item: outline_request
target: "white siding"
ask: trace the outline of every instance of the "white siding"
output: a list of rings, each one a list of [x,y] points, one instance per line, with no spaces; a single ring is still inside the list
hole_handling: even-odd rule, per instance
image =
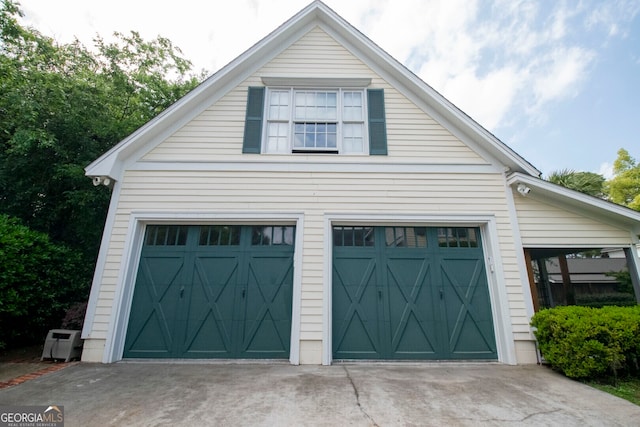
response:
[[[366,77],[372,79],[372,87],[385,89],[385,97],[389,156],[295,156],[296,161],[313,161],[352,162],[359,159],[368,162],[399,162],[437,164],[463,164],[486,165],[487,162],[372,71],[366,65],[319,28],[315,28],[283,52],[248,79],[143,157],[143,161],[196,161],[200,162],[241,161],[255,161],[255,156],[242,155],[241,150],[246,106],[247,88],[252,85],[261,86],[260,76],[323,77],[336,77],[336,69],[341,77]],[[292,156],[272,155],[269,160],[286,161]]]
[[[504,180],[500,174],[411,174],[266,172],[142,171],[128,171],[124,178],[98,304],[99,309],[93,325],[92,338],[105,338],[117,280],[122,265],[123,241],[128,230],[131,211],[180,212],[304,212],[303,240],[304,256],[302,271],[301,340],[321,340],[323,331],[322,307],[324,275],[324,212],[357,214],[438,215],[495,215],[505,281],[515,336],[527,340],[529,336],[528,322],[522,292],[522,284],[517,265],[504,191]]]
[[[619,228],[589,217],[582,213],[570,211],[530,197],[523,197],[514,191],[514,197],[523,246],[528,247],[575,247],[579,246],[588,247],[599,247],[622,246],[626,247],[632,242],[629,230]]]

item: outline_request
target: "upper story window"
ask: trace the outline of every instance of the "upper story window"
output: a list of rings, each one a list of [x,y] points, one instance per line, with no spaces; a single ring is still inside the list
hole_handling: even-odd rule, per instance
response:
[[[384,97],[381,89],[339,89],[330,88],[312,89],[251,87],[249,90],[243,150],[244,153],[277,153],[281,154],[302,153],[361,154],[387,155]]]
[[[268,99],[266,115],[267,119],[264,142],[263,152],[270,153],[312,152],[362,154],[368,150],[364,143],[365,136],[364,90],[316,90],[274,89],[266,91]]]

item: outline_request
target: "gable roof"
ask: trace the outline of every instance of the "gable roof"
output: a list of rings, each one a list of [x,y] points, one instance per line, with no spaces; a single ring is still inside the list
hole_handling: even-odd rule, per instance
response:
[[[106,177],[119,180],[128,162],[134,161],[153,148],[204,110],[315,26],[319,25],[375,71],[389,81],[395,88],[415,102],[432,117],[453,132],[463,141],[469,144],[482,155],[495,159],[510,170],[538,176],[542,173],[428,85],[319,0],[316,0],[249,49],[210,77],[189,93],[119,143],[85,168],[86,175]]]

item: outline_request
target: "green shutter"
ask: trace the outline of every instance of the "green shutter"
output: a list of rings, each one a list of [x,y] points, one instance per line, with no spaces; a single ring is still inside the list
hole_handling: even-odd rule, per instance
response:
[[[243,145],[243,153],[260,153],[261,149],[262,127],[264,100],[265,87],[249,87],[248,94]]]
[[[387,155],[387,142],[386,125],[384,103],[384,93],[383,89],[370,89],[367,91],[368,95],[368,111],[370,155]]]

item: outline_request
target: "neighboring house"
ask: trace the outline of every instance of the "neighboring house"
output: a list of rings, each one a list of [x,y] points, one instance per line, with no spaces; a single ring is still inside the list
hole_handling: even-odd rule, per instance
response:
[[[125,358],[232,358],[287,359],[294,364],[328,364],[340,359],[415,360],[431,359],[494,360],[509,364],[536,363],[537,357],[529,321],[534,312],[530,261],[549,252],[608,247],[624,249],[637,282],[638,257],[628,255],[640,232],[640,213],[542,181],[539,171],[431,88],[321,2],[314,2],[85,169],[95,182],[114,186],[83,331],[85,361],[113,362]]]
[[[588,302],[606,296],[623,296],[625,300],[634,296],[620,289],[621,282],[612,273],[627,271],[627,263],[624,257],[612,258],[607,257],[591,258],[574,257],[566,259],[566,268],[565,272],[561,258],[546,259],[543,267],[538,263],[536,274],[536,285],[539,293],[538,297],[541,305],[545,307],[552,307],[558,305],[563,305],[567,303],[567,291],[572,292],[575,303]]]

